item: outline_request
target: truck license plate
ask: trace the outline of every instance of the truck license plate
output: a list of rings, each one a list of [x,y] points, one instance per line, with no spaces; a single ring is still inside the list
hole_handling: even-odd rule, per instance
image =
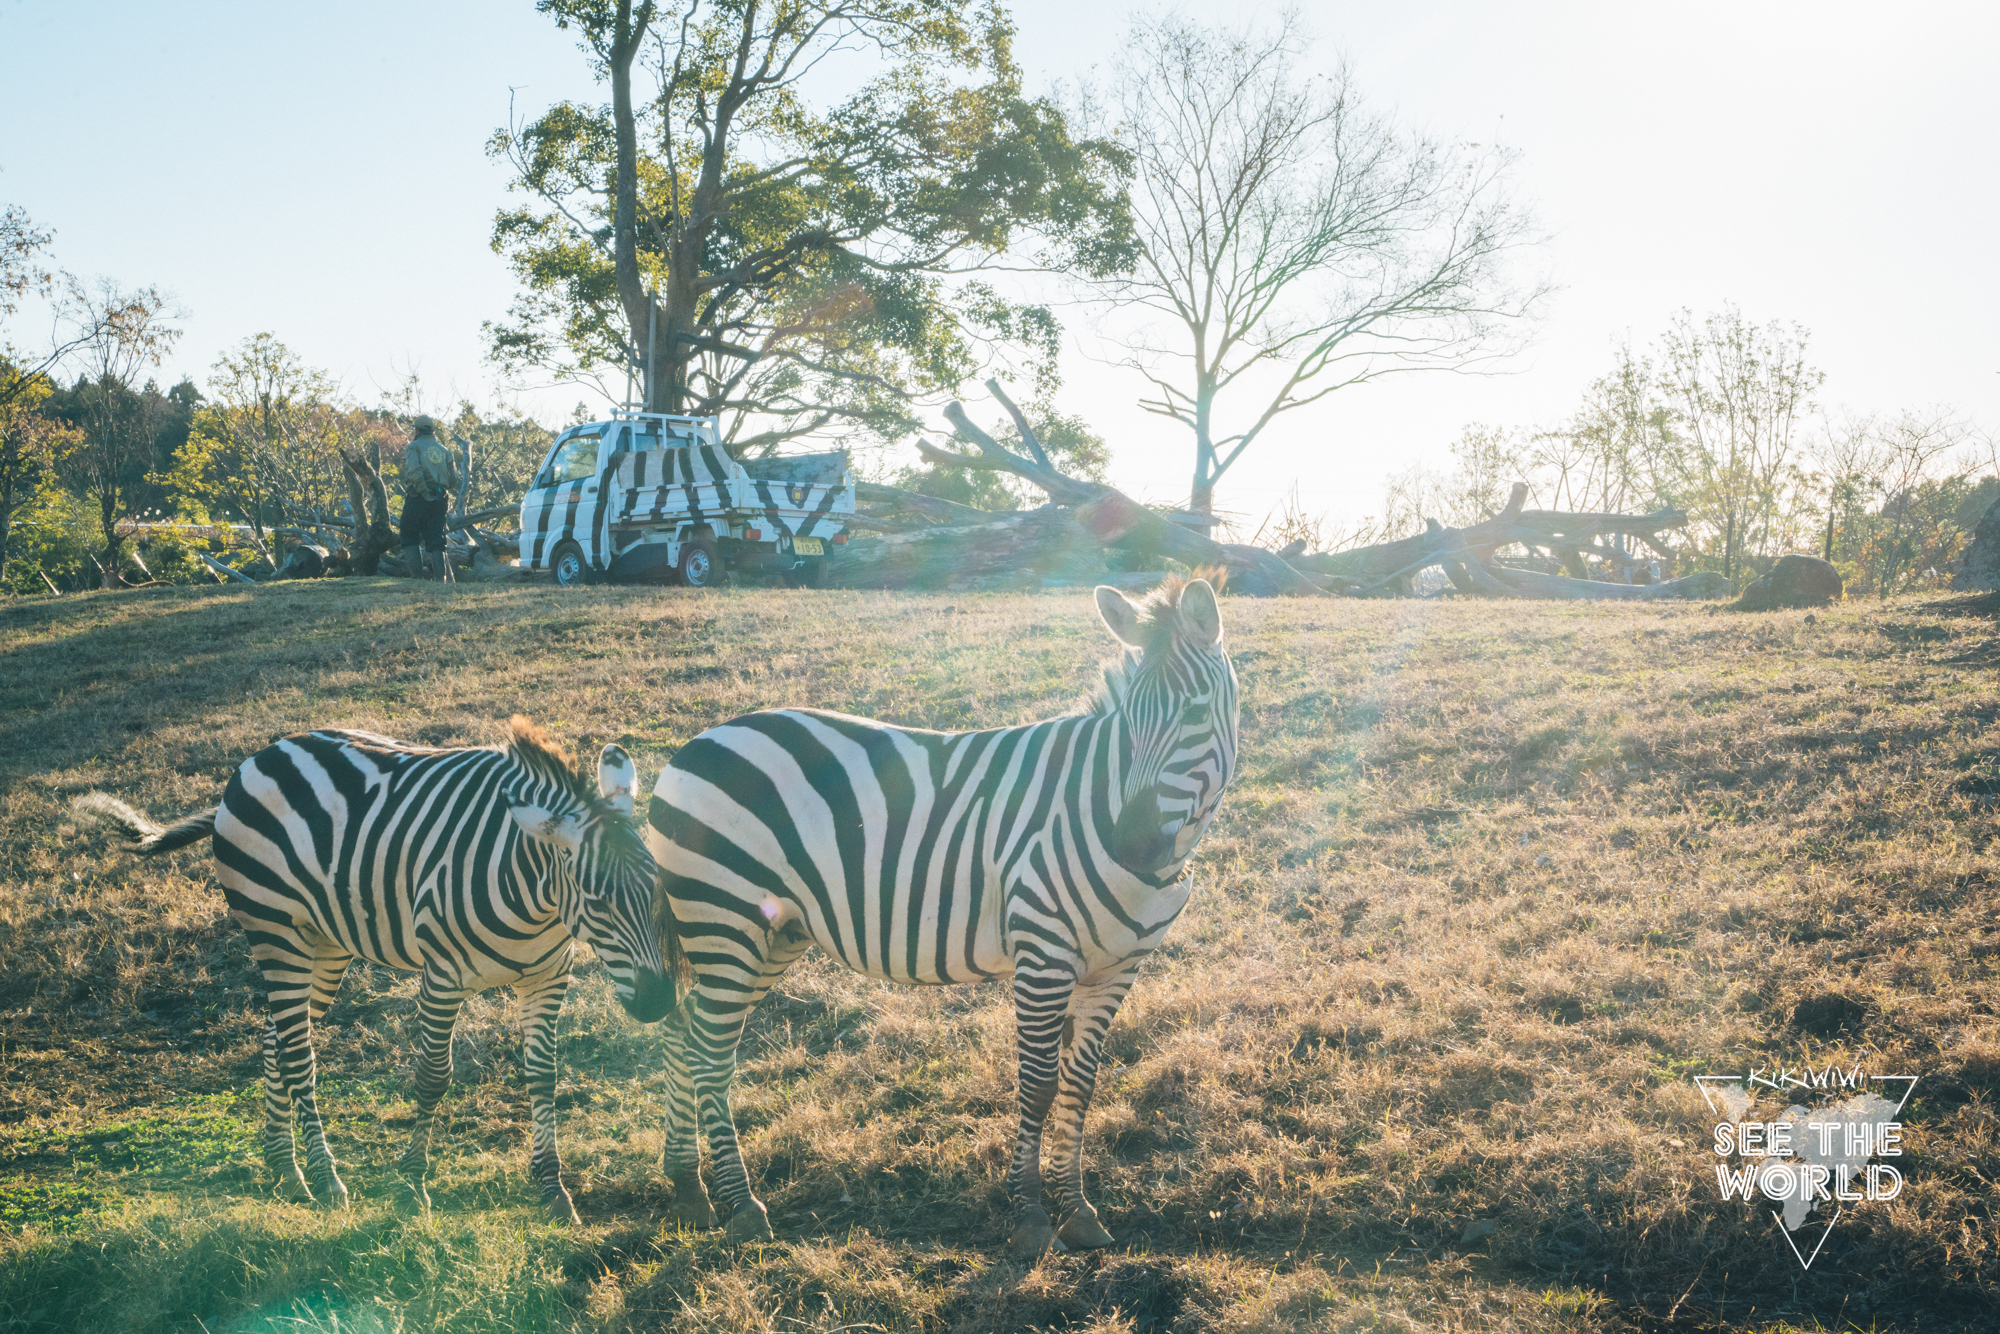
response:
[[[792,541],[794,553],[799,556],[823,556],[823,544],[821,539],[811,537],[795,536]]]

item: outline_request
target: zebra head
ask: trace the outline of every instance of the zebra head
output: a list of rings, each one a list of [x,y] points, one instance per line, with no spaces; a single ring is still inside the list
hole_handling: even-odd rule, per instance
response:
[[[1107,849],[1121,865],[1145,876],[1175,877],[1213,819],[1236,762],[1238,733],[1237,681],[1225,647],[1216,593],[1207,581],[1171,582],[1138,604],[1107,585],[1096,589],[1096,604],[1107,627],[1126,650],[1107,670],[1098,707],[1124,724],[1115,818]]]
[[[601,753],[596,794],[558,752],[537,757],[559,763],[533,765],[544,777],[555,767],[567,781],[510,796],[510,814],[521,829],[550,853],[545,863],[559,913],[573,936],[588,943],[605,962],[621,1006],[636,1020],[650,1023],[663,1018],[675,1004],[675,988],[663,960],[654,910],[658,868],[633,820],[636,771],[625,750],[608,744]],[[517,759],[523,758],[524,736],[517,728],[511,747]]]

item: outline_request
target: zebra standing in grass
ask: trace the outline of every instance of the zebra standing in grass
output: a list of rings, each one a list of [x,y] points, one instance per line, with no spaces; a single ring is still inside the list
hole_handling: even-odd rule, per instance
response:
[[[654,917],[657,868],[632,820],[636,772],[621,747],[604,747],[595,792],[554,742],[527,719],[514,717],[503,747],[439,750],[357,731],[322,731],[283,738],[247,760],[230,779],[219,806],[165,828],[101,792],[78,799],[83,812],[110,821],[148,857],[213,838],[217,876],[263,977],[268,1011],[264,1042],[265,1157],[282,1190],[313,1199],[296,1159],[293,1120],[305,1138],[307,1166],[322,1203],[334,1208],[347,1202],[316,1106],[312,1025],[323,1018],[355,957],[420,974],[416,1129],[399,1165],[414,1203],[429,1205],[424,1183],[434,1111],[450,1081],[452,1031],[461,1006],[475,992],[507,984],[517,990],[533,1122],[532,1172],[547,1211],[560,1222],[576,1221],[556,1149],[554,1104],[556,1019],[570,980],[575,940],[584,939],[604,958],[622,1007],[642,1023],[659,1020],[674,1004]]]
[[[1123,648],[1085,712],[1025,726],[959,734],[913,729],[813,709],[756,712],[703,733],[672,758],[654,790],[647,836],[660,867],[674,951],[692,967],[692,993],[667,1031],[669,1094],[665,1162],[683,1222],[714,1226],[695,1135],[697,1102],[732,1239],[769,1238],[768,1212],[751,1193],[727,1099],[745,1019],[786,968],[815,943],[860,973],[896,982],[940,985],[1011,975],[1017,1023],[1020,1125],[1007,1183],[1017,1211],[1012,1247],[1038,1255],[1057,1237],[1073,1249],[1112,1243],[1082,1191],[1082,1127],[1104,1036],[1145,955],[1156,948],[1190,896],[1184,866],[1215,815],[1237,756],[1237,688],[1212,587],[1198,581],[1169,586],[1139,605],[1107,586],[1096,590],[1097,609]],[[1041,1138],[1053,1118],[1059,1229],[1041,1203]]]

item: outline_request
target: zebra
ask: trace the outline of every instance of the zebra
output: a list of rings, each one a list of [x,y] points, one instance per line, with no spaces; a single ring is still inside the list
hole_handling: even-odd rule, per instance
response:
[[[1025,726],[957,733],[910,728],[810,708],[754,712],[700,734],[670,759],[650,800],[647,837],[660,869],[669,959],[693,975],[664,1039],[668,1079],[664,1172],[673,1180],[677,1221],[700,1228],[718,1222],[701,1174],[696,1111],[710,1147],[710,1175],[734,1242],[770,1238],[768,1212],[751,1191],[728,1101],[746,1017],[792,963],[814,944],[864,975],[907,984],[963,983],[1011,975],[1017,1030],[1019,1128],[1006,1184],[1016,1213],[1010,1244],[1018,1255],[1037,1256],[1058,1239],[1071,1249],[1113,1243],[1083,1191],[1082,1128],[1106,1031],[1147,954],[1159,946],[1193,889],[1184,867],[1215,815],[1237,759],[1237,685],[1211,584],[1177,581],[1137,605],[1110,586],[1095,590],[1097,611],[1122,648],[1078,712]],[[1042,1131],[1052,1117],[1058,1226],[1043,1205]]]
[[[336,1208],[348,1203],[316,1106],[313,1034],[355,957],[419,974],[415,1129],[398,1165],[408,1203],[427,1209],[428,1154],[435,1110],[450,1082],[452,1030],[463,1003],[477,991],[510,984],[517,992],[533,1127],[531,1171],[546,1212],[559,1223],[578,1221],[557,1153],[554,1103],[556,1019],[570,981],[575,941],[582,938],[604,959],[623,1009],[640,1022],[657,1022],[675,1003],[655,919],[657,868],[633,819],[637,772],[622,747],[604,747],[595,789],[545,731],[516,715],[503,746],[447,749],[412,745],[367,732],[326,730],[284,737],[245,761],[229,780],[219,805],[165,828],[101,791],[77,799],[81,814],[108,822],[147,857],[212,839],[217,878],[261,972],[268,1011],[263,1043],[265,1160],[282,1194]],[[311,1187],[297,1165],[293,1120],[304,1138]]]

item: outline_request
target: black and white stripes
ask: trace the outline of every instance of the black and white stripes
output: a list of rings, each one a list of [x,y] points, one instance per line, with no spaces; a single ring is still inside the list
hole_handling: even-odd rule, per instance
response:
[[[360,732],[324,731],[284,738],[250,758],[232,775],[219,806],[165,829],[102,793],[80,799],[80,807],[115,824],[147,856],[212,838],[218,878],[262,974],[268,1011],[264,1050],[266,1160],[282,1187],[335,1206],[346,1201],[316,1103],[312,1026],[324,1016],[355,957],[420,974],[416,1128],[401,1164],[413,1196],[422,1202],[433,1113],[449,1082],[451,1032],[465,999],[484,989],[509,984],[517,990],[534,1127],[532,1169],[546,1208],[562,1221],[575,1219],[556,1148],[554,1108],[556,1018],[569,983],[575,939],[587,941],[605,961],[622,1006],[642,1022],[660,1019],[674,1004],[654,918],[656,865],[631,821],[635,772],[622,748],[604,748],[595,791],[540,729],[516,717],[503,748],[430,749]],[[292,1134],[295,1121],[306,1147],[306,1174],[300,1173]]]
[[[904,983],[941,984],[1012,975],[1018,1034],[1020,1124],[1008,1183],[1018,1209],[1014,1245],[1036,1254],[1056,1236],[1073,1247],[1110,1242],[1082,1190],[1081,1130],[1104,1034],[1145,956],[1161,942],[1192,889],[1183,867],[1214,816],[1236,760],[1237,693],[1212,588],[1199,580],[1135,605],[1111,588],[1097,590],[1098,609],[1124,649],[1085,712],[1027,726],[969,733],[926,732],[812,709],[757,712],[703,733],[672,758],[654,791],[648,831],[679,951],[693,968],[693,990],[667,1031],[668,1125],[665,1161],[684,1220],[707,1226],[714,1218],[699,1172],[696,1115],[710,1145],[712,1180],[736,1237],[768,1236],[767,1216],[747,1181],[727,1101],[744,1020],[788,966],[814,943],[864,974]],[[1052,1117],[1060,1231],[1041,1203],[1041,1133]]]

